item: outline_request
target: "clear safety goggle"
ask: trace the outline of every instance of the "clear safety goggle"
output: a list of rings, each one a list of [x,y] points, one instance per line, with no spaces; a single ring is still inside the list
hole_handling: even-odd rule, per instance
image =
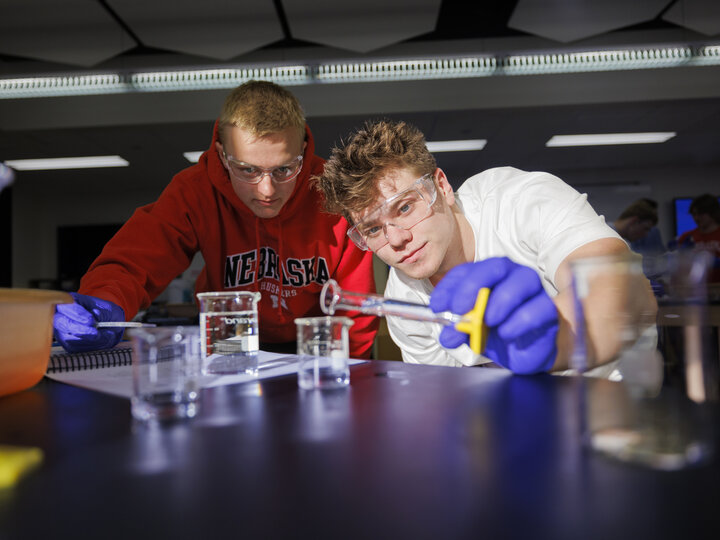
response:
[[[284,183],[289,182],[296,178],[302,168],[303,156],[299,155],[291,161],[283,165],[270,168],[265,168],[240,161],[229,155],[224,154],[230,173],[237,179],[250,184],[256,184],[260,183],[265,175],[269,175],[272,181],[276,183]]]
[[[433,174],[427,174],[414,182],[411,187],[389,198],[382,204],[367,214],[364,218],[347,231],[349,237],[360,249],[376,251],[388,244],[387,227],[391,226],[402,229],[408,230],[429,215],[437,196],[437,192]]]

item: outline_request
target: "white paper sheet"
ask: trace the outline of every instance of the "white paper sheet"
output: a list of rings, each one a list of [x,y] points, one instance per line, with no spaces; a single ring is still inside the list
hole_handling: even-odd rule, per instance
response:
[[[132,365],[120,366],[72,371],[47,373],[45,376],[53,380],[92,390],[127,398],[131,397],[133,392],[132,383]],[[297,373],[297,355],[292,355],[259,351],[258,358],[258,376],[244,373],[229,375],[205,375],[200,378],[200,386],[206,388],[254,381],[279,376]],[[351,359],[350,364],[364,363],[366,361]]]

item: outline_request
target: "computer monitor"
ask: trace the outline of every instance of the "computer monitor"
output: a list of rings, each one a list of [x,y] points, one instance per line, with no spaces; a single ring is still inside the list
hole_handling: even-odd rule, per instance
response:
[[[696,228],[696,224],[689,212],[690,205],[694,197],[681,197],[673,199],[674,212],[675,234],[676,237],[689,230]],[[718,201],[720,202],[720,197],[718,197]]]

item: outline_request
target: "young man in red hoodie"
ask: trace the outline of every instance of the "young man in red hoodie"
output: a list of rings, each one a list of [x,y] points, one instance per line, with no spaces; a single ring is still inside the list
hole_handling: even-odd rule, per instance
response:
[[[215,126],[211,145],[196,164],[178,173],[155,202],[139,208],[107,245],[82,278],[74,303],[58,306],[54,321],[55,337],[70,353],[114,346],[122,336],[122,329],[95,329],[95,321],[129,321],[163,291],[172,280],[187,268],[197,252],[201,252],[205,265],[196,282],[196,292],[239,290],[258,291],[263,294],[258,306],[261,350],[293,350],[296,337],[295,317],[322,315],[318,298],[324,282],[332,278],[349,290],[374,292],[371,252],[360,251],[348,238],[346,219],[323,212],[322,196],[311,186],[310,178],[322,173],[324,161],[314,153],[314,143],[299,102],[291,93],[276,84],[264,81],[249,81],[229,93]],[[369,357],[377,326],[376,317],[357,315],[349,336],[352,357]]]

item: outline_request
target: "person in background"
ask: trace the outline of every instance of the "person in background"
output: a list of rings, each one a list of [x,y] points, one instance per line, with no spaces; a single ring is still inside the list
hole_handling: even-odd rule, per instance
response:
[[[655,223],[645,237],[630,243],[630,248],[636,253],[643,255],[658,256],[667,251],[667,247],[657,226],[657,201],[646,197],[638,200],[644,202],[650,206],[655,210]]]
[[[640,245],[640,242],[646,239],[651,231],[656,225],[658,220],[657,213],[657,206],[649,203],[647,199],[639,199],[630,204],[611,225],[620,235],[625,240],[629,243],[631,247]]]
[[[138,311],[145,308],[188,266],[198,251],[206,262],[196,281],[195,291],[258,291],[263,294],[258,306],[261,349],[295,353],[295,317],[322,315],[318,301],[322,286],[330,277],[345,287],[370,293],[375,291],[371,253],[358,249],[347,237],[348,224],[344,218],[323,212],[321,197],[310,185],[310,177],[322,173],[323,160],[315,154],[314,142],[298,100],[291,93],[272,82],[249,81],[230,92],[215,124],[210,145],[196,164],[178,173],[154,203],[139,208],[105,247],[82,278],[73,304],[58,305],[54,320],[55,338],[70,352],[113,347],[121,338],[123,329],[95,329],[95,321],[123,321],[132,319]],[[350,332],[351,356],[368,358],[378,326],[376,317],[356,314]]]
[[[353,226],[348,233],[359,248],[371,251],[392,267],[384,295],[396,299],[429,304],[434,311],[450,310],[461,315],[471,310],[481,287],[491,288],[484,319],[489,331],[484,355],[476,355],[467,345],[469,337],[450,326],[388,317],[388,327],[406,362],[455,366],[469,366],[494,362],[519,374],[568,369],[573,345],[571,276],[570,262],[579,257],[630,253],[625,241],[597,215],[582,195],[556,177],[544,172],[528,172],[509,167],[492,168],[467,179],[455,193],[447,177],[427,148],[424,136],[418,129],[404,122],[380,121],[368,123],[349,137],[343,146],[335,148],[316,184],[324,192],[327,210],[345,215]],[[598,364],[608,363],[618,353],[605,343],[597,343]],[[593,325],[600,325],[603,318],[615,314],[604,305],[593,306]],[[649,310],[657,307],[649,287],[637,292]]]
[[[677,238],[677,246],[681,249],[690,249],[709,252],[714,258],[714,264],[710,274],[710,281],[714,283],[720,283],[720,203],[715,195],[703,194],[693,199],[688,210],[698,227],[685,232]]]
[[[657,202],[648,198],[641,198],[630,204],[611,225],[629,245],[631,250],[642,255],[643,272],[650,279],[653,290],[657,296],[662,296],[664,289],[661,278],[664,266],[662,262],[662,257],[667,251],[658,228]]]

